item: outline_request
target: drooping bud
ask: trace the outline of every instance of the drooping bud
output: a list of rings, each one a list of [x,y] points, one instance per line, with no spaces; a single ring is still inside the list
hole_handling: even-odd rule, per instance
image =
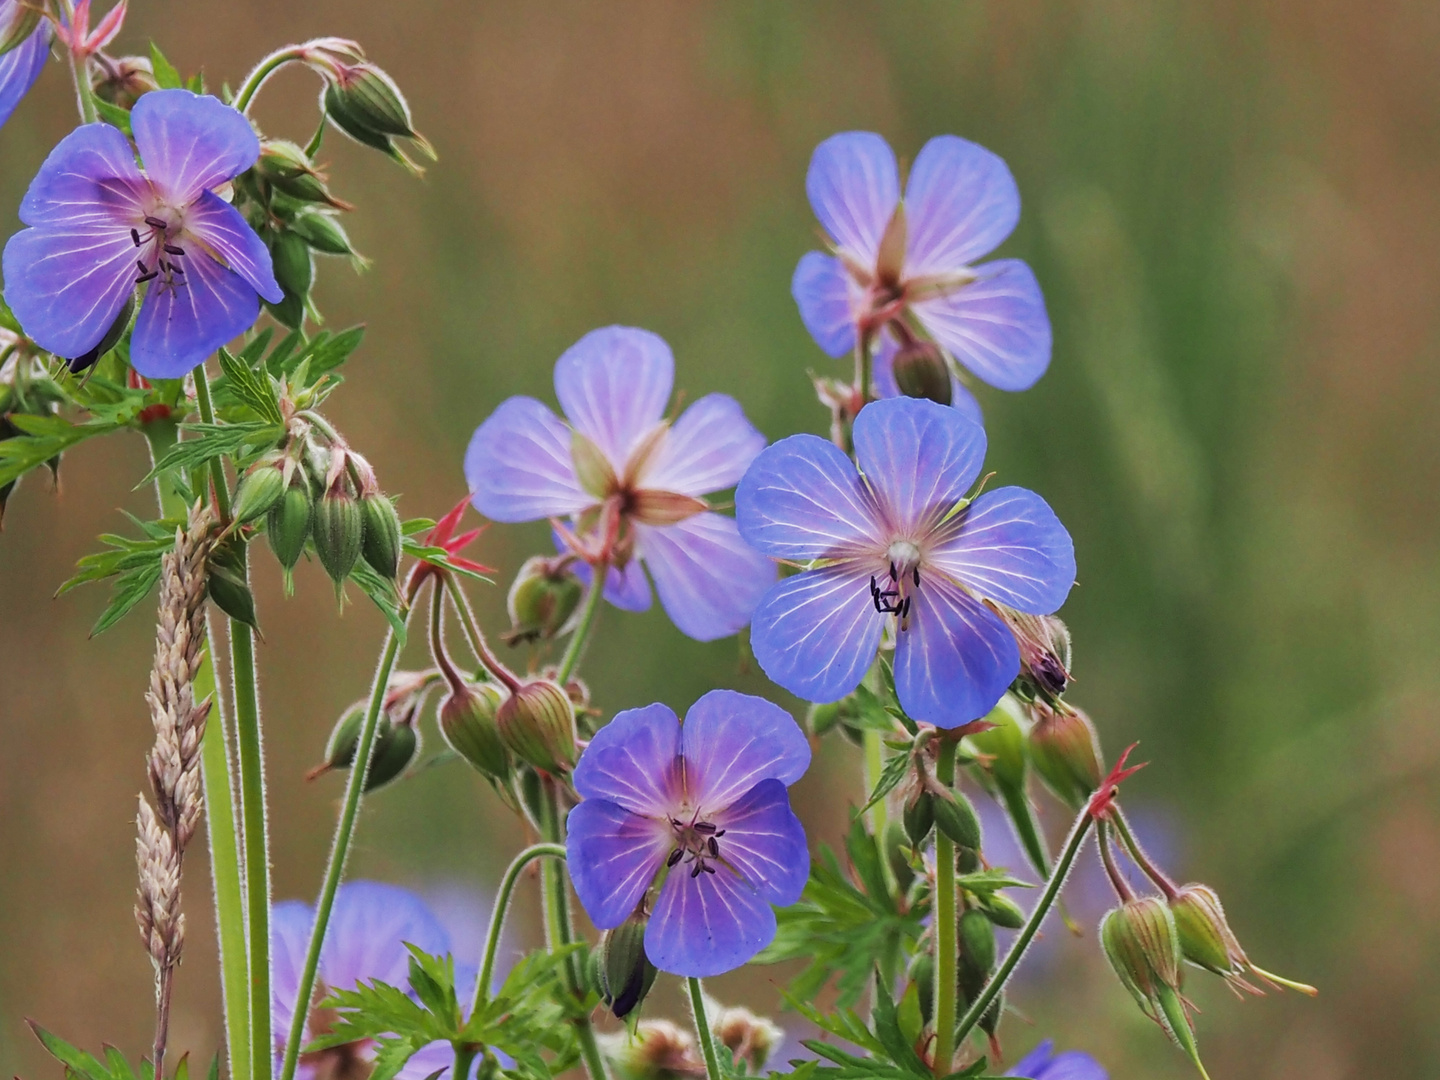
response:
[[[903,805],[902,818],[905,832],[914,847],[922,845],[935,823],[935,796],[922,787],[912,792]]]
[[[132,108],[142,95],[159,88],[154,76],[150,57],[128,56],[111,59],[100,53],[95,56],[93,91],[99,99],[127,110]]]
[[[313,211],[297,215],[290,224],[290,231],[299,237],[314,250],[325,254],[350,256],[360,258],[354,249],[346,231],[333,214]],[[367,265],[361,260],[360,266]]]
[[[518,687],[499,708],[496,719],[502,741],[518,757],[539,769],[552,773],[563,771],[573,766],[576,758],[575,709],[565,690],[551,680],[535,680]]]
[[[892,358],[892,372],[896,385],[904,396],[931,400],[943,405],[951,405],[953,398],[953,387],[950,369],[942,351],[934,343],[915,339],[902,345]]]
[[[583,596],[583,588],[565,560],[536,556],[525,560],[507,595],[507,607],[512,627],[504,637],[511,645],[540,639],[549,640],[561,633],[576,611]]]
[[[1061,801],[1077,811],[1098,787],[1103,777],[1098,735],[1088,717],[1081,711],[1067,704],[1055,709],[1037,701],[1032,707],[1034,722],[1029,733],[1030,758],[1046,785]]]
[[[304,202],[323,203],[341,209],[350,209],[349,204],[335,198],[328,190],[324,177],[301,147],[287,140],[266,140],[261,146],[260,156],[255,165],[256,172],[277,190],[290,197]]]
[[[394,141],[397,137],[413,140],[421,152],[433,160],[435,156],[430,144],[415,130],[408,105],[398,86],[383,70],[364,60],[354,63],[342,63],[337,65],[322,96],[322,106],[331,122],[356,141],[380,150],[414,172],[423,171],[401,152]]]
[[[913,955],[907,969],[907,976],[917,989],[920,1009],[923,1022],[928,1025],[932,1020],[935,982],[935,970],[933,953],[926,949],[917,952]]]
[[[604,999],[617,1019],[623,1019],[640,1006],[653,985],[658,972],[645,953],[644,937],[647,918],[637,911],[620,925],[602,934],[600,945],[602,989]]]
[[[249,587],[244,544],[240,536],[233,536],[213,547],[207,561],[207,585],[210,599],[228,616],[253,628],[257,625],[253,595]]]
[[[981,847],[982,835],[979,818],[971,802],[963,792],[941,789],[933,795],[933,811],[935,827],[960,848],[977,850]]]
[[[1019,929],[1025,924],[1027,916],[1023,910],[1014,900],[997,891],[988,894],[981,899],[983,913],[997,926],[1008,929]]]
[[[381,576],[391,580],[397,577],[400,563],[402,536],[400,520],[392,502],[384,495],[377,491],[363,496],[360,501],[363,529],[362,554],[365,561]]]
[[[1204,884],[1190,883],[1180,888],[1176,896],[1170,900],[1170,908],[1175,920],[1182,956],[1186,961],[1223,977],[1234,987],[1254,991],[1255,987],[1243,977],[1248,973],[1273,986],[1292,989],[1313,997],[1319,992],[1314,987],[1280,977],[1257,967],[1251,962],[1228,924],[1220,899],[1214,890]]]
[[[1035,693],[1048,698],[1057,698],[1069,685],[1072,660],[1071,638],[1065,623],[1054,615],[1031,615],[988,601],[988,606],[999,615],[1015,636],[1021,657],[1021,681],[1030,683],[1028,697]]]
[[[501,692],[492,684],[464,685],[454,688],[443,702],[439,711],[439,725],[446,744],[487,777],[503,783],[508,780],[511,770],[510,756],[500,738],[496,717],[501,701]]]
[[[975,1000],[983,989],[996,963],[996,944],[994,926],[984,912],[971,908],[962,913],[957,922],[957,940],[959,951],[957,974],[960,990],[967,1003]]]
[[[326,492],[315,505],[312,527],[316,552],[324,569],[337,586],[344,581],[360,558],[364,537],[364,523],[359,503],[341,485]]]
[[[712,1022],[713,1035],[731,1054],[734,1060],[748,1064],[750,1076],[761,1074],[773,1050],[783,1041],[784,1033],[774,1022],[740,1006],[728,1006],[719,1010]]]
[[[282,497],[270,508],[267,519],[266,532],[271,549],[284,570],[287,591],[291,590],[291,572],[301,556],[311,531],[313,504],[309,482],[303,470],[297,470]]]
[[[420,736],[415,724],[413,711],[400,712],[393,716],[388,711],[378,719],[364,791],[370,793],[390,783],[400,777],[420,752]],[[349,707],[336,723],[327,742],[323,762],[307,775],[308,780],[329,771],[353,767],[368,703],[361,700]]]
[[[311,250],[304,240],[292,233],[285,232],[275,238],[271,247],[273,268],[276,280],[288,295],[303,298],[308,295],[313,283],[314,272]]]
[[[285,477],[277,456],[270,455],[258,462],[245,472],[238,483],[231,509],[232,529],[252,521],[268,513],[282,497],[286,490]]]

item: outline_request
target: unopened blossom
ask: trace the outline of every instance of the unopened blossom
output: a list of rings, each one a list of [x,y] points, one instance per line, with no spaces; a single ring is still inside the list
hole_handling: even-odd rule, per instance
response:
[[[831,253],[809,252],[799,261],[791,288],[805,325],[822,349],[836,358],[854,350],[859,334],[893,353],[901,344],[929,339],[979,380],[1004,390],[1026,390],[1045,372],[1051,354],[1051,331],[1043,297],[1032,270],[1020,259],[1004,259],[975,264],[1008,237],[1019,219],[1018,187],[1002,159],[979,145],[949,134],[931,139],[916,157],[902,196],[896,157],[881,135],[851,131],[824,140],[813,154],[806,183],[809,200],[829,239]],[[874,380],[881,394],[898,392],[879,369]],[[957,399],[967,407],[974,403],[964,391]]]
[[[1108,1073],[1098,1061],[1088,1054],[1078,1051],[1067,1051],[1055,1054],[1053,1040],[1047,1039],[1040,1043],[1008,1072],[1005,1076],[1030,1080],[1108,1080]]]
[[[994,706],[1021,669],[1017,642],[1005,623],[983,602],[988,599],[1030,614],[1050,614],[1063,604],[1076,574],[1072,540],[1044,499],[1025,489],[1009,486],[967,498],[980,472],[986,446],[985,430],[958,411],[927,400],[903,397],[872,402],[860,412],[853,429],[857,466],[830,442],[811,435],[791,436],[762,451],[736,490],[737,517],[742,535],[757,551],[807,568],[778,582],[761,600],[752,620],[751,642],[757,661],[774,682],[815,703],[838,700],[854,690],[870,667],[889,623],[895,645],[894,674],[900,705],[915,719],[950,728],[981,717]]]
[[[808,768],[811,749],[791,715],[765,699],[717,689],[698,699],[683,722],[663,703],[621,712],[594,736],[575,769],[574,784],[583,799],[568,816],[567,863],[577,893],[593,923],[602,930],[618,926],[642,906],[650,914],[643,941],[646,953],[656,968],[683,976],[711,977],[741,966],[772,941],[778,928],[772,907],[798,901],[808,874],[809,860],[803,828],[790,809],[787,790]],[[648,896],[658,882],[658,896]]]
[[[29,227],[12,236],[4,249],[5,298],[27,334],[43,348],[64,358],[80,358],[102,342],[138,287],[145,290],[131,341],[130,362],[141,375],[157,378],[183,377],[213,351],[251,326],[259,314],[259,296],[276,303],[282,298],[265,245],[241,215],[217,191],[256,161],[259,141],[244,115],[213,97],[173,88],[143,95],[131,113],[135,149],[118,129],[104,122],[82,125],[60,142],[45,161],[20,205],[20,219]],[[135,164],[137,148],[144,170]]]
[[[702,641],[737,633],[748,621],[757,599],[774,580],[774,568],[740,539],[734,520],[713,511],[704,496],[733,487],[766,443],[734,399],[718,392],[698,399],[673,421],[665,418],[673,383],[673,357],[667,344],[655,334],[635,328],[613,327],[592,331],[564,353],[555,367],[554,386],[565,420],[533,397],[511,397],[476,430],[466,455],[465,470],[477,510],[500,522],[551,519],[572,550],[588,563],[607,566],[605,596],[627,611],[649,608],[651,593],[643,571],[647,569],[668,615],[685,634]]]
[[[48,57],[52,34],[51,23],[42,17],[25,40],[0,56],[0,127],[5,124],[38,78]],[[0,34],[17,23],[23,14],[21,0],[0,0]]]

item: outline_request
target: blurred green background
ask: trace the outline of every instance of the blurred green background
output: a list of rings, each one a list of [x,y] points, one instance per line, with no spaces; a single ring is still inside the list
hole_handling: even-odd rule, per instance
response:
[[[304,3],[135,0],[120,48],[138,52],[153,34],[180,68],[233,84],[272,46],[318,34],[351,35],[398,78],[441,158],[423,183],[333,135],[324,148],[336,192],[359,205],[347,224],[376,267],[359,278],[338,260],[323,265],[319,296],[333,326],[370,324],[330,413],[412,515],[443,513],[465,490],[459,462],[471,430],[507,394],[548,395],[553,359],[587,329],[617,321],[657,330],[675,347],[679,387],[733,392],[769,437],[826,427],[805,372],[831,367],[804,332],[787,291],[795,260],[817,241],[802,182],[813,145],[840,129],[880,130],[907,159],[934,133],[964,134],[1006,157],[1024,196],[1023,222],[1001,253],[1029,259],[1044,286],[1056,333],[1052,370],[1023,396],[981,389],[1000,481],[1036,487],[1074,533],[1081,581],[1063,613],[1076,635],[1076,690],[1111,754],[1135,739],[1151,765],[1129,784],[1130,802],[1170,825],[1179,875],[1215,885],[1256,962],[1322,987],[1322,997],[1236,1000],[1215,979],[1192,975],[1201,1044],[1214,1078],[1440,1077],[1440,733],[1433,704],[1440,679],[1440,443],[1436,297],[1440,264],[1440,7],[1422,2],[1096,0],[939,3]],[[28,1016],[92,1049],[109,1040],[137,1057],[149,1046],[151,975],[133,929],[133,812],[151,734],[142,698],[153,642],[145,607],[100,639],[87,640],[103,591],[50,595],[123,508],[150,510],[140,436],[89,444],[65,458],[58,498],[33,477],[9,504],[0,557],[0,1071],[58,1075],[21,1023]],[[263,682],[277,897],[314,896],[341,786],[335,777],[304,783],[337,712],[365,689],[383,623],[362,597],[338,617],[327,581],[311,566],[287,602],[268,558],[260,559]],[[522,836],[482,787],[454,765],[425,772],[367,802],[352,872],[411,884],[470,920]],[[1049,984],[1026,983],[1006,1030],[1012,1059],[1044,1033],[1099,1055],[1117,1079],[1190,1075],[1104,967],[1092,937],[1064,940]],[[661,699],[682,708],[712,685],[775,693],[727,643],[684,640],[657,610],[643,617],[607,611],[585,671],[607,710]],[[190,943],[178,988],[172,1044],[209,1059],[220,1031],[204,851],[186,864]],[[8,223],[38,162],[75,121],[65,70],[56,62],[0,136],[0,220]],[[858,790],[853,752],[829,743],[796,798],[815,835],[833,837]],[[269,133],[305,139],[314,125],[315,77],[287,71],[264,90],[256,116]],[[508,572],[547,542],[543,530],[492,527],[477,554]],[[714,983],[720,996],[773,1006],[775,970],[759,969]],[[489,626],[503,622],[503,590],[476,591]]]

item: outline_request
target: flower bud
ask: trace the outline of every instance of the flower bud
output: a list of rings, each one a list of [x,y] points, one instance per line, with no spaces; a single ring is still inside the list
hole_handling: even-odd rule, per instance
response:
[[[549,640],[561,633],[577,609],[584,592],[579,581],[562,561],[535,555],[525,561],[512,584],[507,597],[507,607],[512,626],[504,638],[512,645],[541,639]]]
[[[1008,929],[1019,929],[1025,924],[1027,917],[1024,911],[1016,902],[999,892],[992,892],[981,900],[982,910],[994,925]]]
[[[539,769],[553,774],[573,767],[576,756],[575,722],[573,704],[563,688],[551,681],[535,680],[519,687],[499,708],[496,719],[502,742],[518,757]]]
[[[732,1006],[721,1009],[712,1024],[714,1036],[731,1054],[734,1061],[748,1064],[751,1075],[760,1074],[774,1049],[783,1041],[784,1032],[768,1018],[761,1017],[744,1007]]]
[[[902,817],[905,833],[909,838],[913,847],[919,848],[929,834],[935,822],[935,797],[927,790],[918,787],[906,800],[902,810]]]
[[[1021,677],[1043,696],[1056,699],[1067,687],[1070,681],[1069,670],[1072,662],[1070,633],[1063,621],[1052,615],[1030,615],[990,601],[989,606],[1003,619],[1016,639],[1021,659]]]
[[[433,160],[434,152],[429,143],[414,129],[408,105],[397,85],[383,70],[365,61],[350,65],[341,65],[335,78],[328,85],[322,96],[323,107],[330,120],[346,134],[362,144],[380,150],[414,172],[423,171],[399,150],[394,141],[395,137],[414,140],[421,152]]]
[[[0,8],[0,56],[24,43],[37,28],[43,15],[43,5],[28,3],[12,3]]]
[[[345,230],[333,214],[312,211],[298,215],[290,224],[290,231],[300,238],[314,250],[325,254],[358,257]]]
[[[267,514],[286,492],[284,473],[275,460],[262,459],[242,476],[238,484],[231,509],[232,529]]]
[[[313,514],[313,502],[308,481],[302,470],[298,470],[281,498],[270,508],[267,519],[266,534],[273,553],[285,571],[288,589],[291,572],[301,556],[310,533]]]
[[[841,721],[841,703],[837,702],[812,704],[808,707],[806,719],[806,728],[812,736],[818,738],[823,736],[831,730]]]
[[[1030,756],[1038,773],[1055,796],[1077,811],[1098,787],[1103,777],[1098,736],[1088,717],[1078,709],[1065,704],[1057,710],[1037,701],[1032,707],[1035,720],[1029,733]]]
[[[983,719],[994,726],[986,730],[967,737],[975,750],[990,759],[981,763],[986,771],[1000,786],[1023,791],[1027,770],[1025,734],[1014,713],[1013,698],[1007,695]]]
[[[454,688],[441,705],[439,712],[439,725],[446,744],[487,777],[503,783],[508,779],[511,769],[509,754],[500,739],[496,718],[501,699],[500,691],[489,683],[472,686],[462,685]]]
[[[940,348],[931,342],[915,340],[901,346],[894,355],[892,362],[892,374],[901,393],[908,397],[928,399],[943,405],[951,405],[953,397],[953,389],[949,367]]]
[[[347,210],[349,205],[333,197],[325,184],[325,179],[302,148],[288,140],[267,140],[262,144],[260,155],[255,166],[256,173],[275,189],[290,197],[304,202],[323,203]]]
[[[275,237],[271,246],[273,270],[277,282],[288,295],[303,299],[309,294],[313,281],[313,263],[310,248],[303,239],[287,231]]]
[[[233,536],[212,548],[207,563],[207,585],[210,599],[228,616],[253,628],[257,626],[253,595],[249,587],[243,540],[237,536]]]
[[[312,525],[314,545],[321,564],[337,586],[344,581],[360,558],[365,529],[360,505],[342,486],[325,493],[315,505]]]
[[[695,1080],[706,1075],[704,1062],[700,1059],[694,1038],[688,1031],[667,1020],[642,1021],[633,1036],[627,1031],[601,1036],[601,1042],[620,1080]]]
[[[1207,886],[1192,883],[1184,886],[1170,904],[1177,928],[1182,956],[1191,963],[1217,974],[1228,977],[1241,974],[1248,965],[1248,959],[1228,925],[1218,896]]]
[[[920,1009],[923,1023],[929,1024],[933,1016],[935,974],[934,957],[928,949],[914,953],[907,969],[907,975],[910,981],[917,989]]]
[[[1178,990],[1181,982],[1179,938],[1175,919],[1163,899],[1151,896],[1128,901],[1107,914],[1101,922],[1099,935],[1103,949],[1122,983],[1145,1012],[1158,1022],[1163,1013],[1159,1000],[1160,989]]]
[[[605,932],[601,937],[600,948],[603,997],[617,1019],[622,1019],[638,1008],[652,987],[658,972],[645,953],[644,940],[647,918],[636,912],[619,926]]]
[[[996,962],[996,944],[993,924],[983,911],[972,908],[962,913],[957,922],[957,940],[959,952],[957,972],[961,994],[966,1002],[974,1001],[983,989]]]
[[[394,581],[398,574],[401,552],[401,524],[392,502],[384,495],[376,492],[364,496],[360,501],[363,529],[362,554],[365,561],[383,577]]]
[[[131,109],[143,94],[158,89],[149,57],[131,56],[108,58],[103,53],[96,56],[97,63],[94,69],[93,91],[96,97],[108,103],[127,110]]]
[[[963,792],[942,790],[933,795],[933,811],[935,827],[962,849],[980,849],[982,836],[980,821],[973,806]]]
[[[379,718],[373,742],[364,791],[370,793],[390,783],[400,777],[420,752],[420,736],[413,722],[413,713],[392,717],[388,712]],[[352,767],[368,705],[364,700],[349,707],[336,723],[327,742],[323,763],[308,774],[306,779],[312,779],[328,771]]]

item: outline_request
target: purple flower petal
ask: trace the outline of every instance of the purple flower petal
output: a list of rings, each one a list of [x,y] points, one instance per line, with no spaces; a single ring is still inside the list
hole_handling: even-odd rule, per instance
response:
[[[951,510],[964,497],[978,475],[984,459],[986,444],[985,430],[955,410],[925,399],[898,397],[873,402],[862,409],[853,426],[854,449],[860,469],[884,510],[890,531],[912,541]]]
[[[601,929],[613,928],[623,922],[635,909],[672,847],[672,831],[667,821],[634,814],[605,799],[584,799],[567,815],[567,866],[578,897],[594,925]]]
[[[1050,614],[1061,607],[1075,579],[1076,567],[1073,541],[1050,507],[1040,496],[1023,488],[1005,487],[983,494],[952,521],[944,524],[927,559],[980,595],[1029,614]]]
[[[895,681],[900,704],[912,718],[948,729],[984,716],[1002,696],[1020,670],[1018,647],[1012,633],[988,608],[940,575],[931,573],[914,593],[907,628],[898,632],[895,659]]]
[[[585,798],[606,800],[632,813],[664,818],[679,800],[676,760],[681,751],[681,726],[678,717],[668,706],[658,703],[641,708],[621,711],[593,737],[576,767],[573,778],[576,791]]]
[[[606,575],[604,598],[612,605],[622,610],[638,613],[649,610],[652,604],[652,595],[642,564],[638,559],[632,559],[622,567],[608,567]],[[593,575],[590,565],[578,561],[574,566],[575,576],[588,588]]]
[[[449,1041],[439,1040],[426,1045],[414,1053],[396,1074],[394,1080],[426,1080],[431,1077],[441,1080],[450,1076],[454,1066],[456,1057],[455,1049]],[[478,1055],[470,1061],[466,1080],[483,1061]],[[462,997],[462,1006],[468,1006],[468,1000]]]
[[[764,698],[728,690],[711,690],[696,701],[688,711],[680,735],[686,765],[687,789],[691,805],[711,820],[765,780],[775,780],[786,786],[802,777],[812,758],[808,742],[790,713]]]
[[[236,209],[212,192],[206,191],[185,211],[184,224],[185,232],[199,239],[227,266],[242,277],[264,298],[273,303],[278,303],[285,297],[274,276],[270,254],[264,243]]]
[[[741,873],[768,902],[783,907],[799,900],[809,874],[809,858],[803,826],[791,810],[786,786],[778,778],[761,781],[725,810],[709,819],[726,833],[718,842],[722,858]]]
[[[874,267],[879,244],[900,197],[897,167],[893,152],[881,136],[867,132],[848,132],[829,137],[816,148],[807,173],[806,188],[814,212],[826,231],[839,247],[849,252],[865,267]]]
[[[191,203],[203,192],[228,181],[254,164],[259,154],[259,139],[247,119],[237,110],[214,97],[198,95],[183,89],[167,89],[144,94],[132,109],[131,120],[135,141],[148,176],[173,207]]]
[[[465,457],[464,470],[476,509],[493,520],[512,523],[570,515],[592,506],[596,500],[581,489],[576,478],[570,447],[571,432],[548,407],[532,397],[513,397],[505,401],[475,430]]]
[[[1020,216],[1020,197],[1015,181],[1003,159],[983,147],[951,134],[930,139],[916,158],[905,191],[907,246],[904,268],[904,277],[953,273],[967,268],[973,261],[989,253],[1012,232]]]
[[[887,332],[882,334],[872,360],[872,380],[878,397],[886,398],[903,396],[895,380],[892,365],[898,346],[892,335]],[[983,426],[983,413],[977,399],[951,372],[951,398],[950,406],[975,423]]]
[[[654,453],[652,462],[639,479],[639,487],[673,492],[698,497],[735,486],[756,456],[766,446],[766,438],[748,420],[738,402],[727,394],[713,393],[699,399],[683,412]]]
[[[1019,259],[997,260],[975,268],[979,279],[946,295],[913,303],[912,310],[933,338],[982,381],[1003,390],[1018,391],[1030,388],[1047,369],[1051,352],[1051,329],[1042,293],[1031,269]]]
[[[19,216],[29,226],[56,225],[73,228],[85,225],[108,225],[129,239],[128,228],[141,225],[152,197],[150,188],[137,166],[131,146],[120,131],[107,123],[92,123],[76,128],[55,146],[32,181],[20,205]]]
[[[277,1043],[282,1047],[294,1017],[294,1009],[314,919],[313,907],[301,901],[287,901],[272,905],[270,920],[271,942],[271,987],[272,997],[271,1020]]]
[[[644,936],[645,952],[658,969],[681,976],[708,977],[722,974],[742,966],[775,938],[777,922],[770,904],[751,885],[723,866],[718,866],[715,873],[701,873],[693,878],[685,863],[670,870]]]
[[[140,374],[149,378],[181,378],[222,345],[252,326],[260,313],[257,292],[242,278],[207,255],[197,252],[183,260],[183,277],[168,285],[162,277],[151,282],[137,319],[131,342],[131,364]]]
[[[372,881],[350,881],[338,890],[321,955],[322,977],[331,988],[350,989],[362,981],[379,980],[400,988],[408,985],[409,954],[404,945],[409,944],[435,955],[450,952],[449,936],[424,903],[412,893],[396,886]]]
[[[849,458],[829,441],[804,433],[784,439],[761,451],[736,489],[736,518],[741,535],[753,548],[771,557],[798,560],[845,557],[868,551],[878,554],[884,547],[878,508]]]
[[[703,512],[670,526],[634,525],[638,553],[649,571],[667,614],[679,629],[694,640],[709,641],[733,635],[746,625],[765,590],[776,580],[775,565],[744,542],[733,519],[711,512]]]
[[[636,328],[613,326],[589,332],[561,356],[555,367],[554,386],[562,409],[575,429],[593,441],[610,461],[618,476],[624,473],[629,453],[636,443],[661,421],[673,384],[673,357],[667,344],[655,334]]]
[[[832,256],[812,251],[802,256],[793,275],[791,290],[803,323],[822,350],[833,357],[839,358],[855,348],[856,332],[852,295],[855,285],[840,260]]]
[[[49,55],[51,29],[48,21],[42,21],[35,31],[22,43],[0,57],[0,126],[7,122],[20,102],[38,78]]]
[[[70,227],[55,225],[25,229],[11,237],[4,248],[3,269],[6,301],[30,337],[45,349],[65,358],[79,357],[101,342],[133,290],[136,276],[135,249],[127,231],[94,223]]]
[[[1005,1075],[1030,1080],[1108,1080],[1108,1072],[1090,1055],[1077,1051],[1068,1051],[1057,1055],[1053,1054],[1053,1040],[1046,1039],[1028,1054]]]
[[[751,647],[760,666],[772,681],[807,701],[834,702],[854,690],[874,659],[885,617],[875,610],[870,593],[870,566],[854,560],[839,565],[808,571],[782,580],[762,598],[751,620]]]

